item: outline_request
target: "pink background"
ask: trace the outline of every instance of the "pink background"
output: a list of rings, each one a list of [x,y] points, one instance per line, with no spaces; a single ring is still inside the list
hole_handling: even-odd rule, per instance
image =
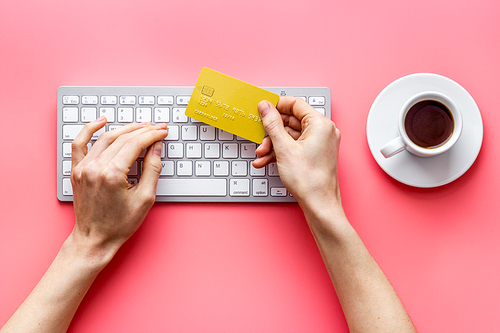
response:
[[[332,94],[332,117],[342,132],[340,171],[343,200],[348,217],[396,289],[420,332],[497,332],[499,326],[500,290],[499,157],[500,130],[493,127],[500,122],[498,101],[500,82],[500,2],[496,0],[460,1],[429,0],[415,1],[324,0],[294,1],[255,0],[251,1],[119,1],[5,0],[0,3],[0,151],[0,323],[4,323],[32,289],[48,267],[73,225],[72,205],[56,200],[56,89],[62,85],[194,85],[203,65],[260,86],[328,86]],[[298,206],[287,204],[155,204],[143,225],[96,280],[75,317],[70,332],[347,332],[346,322],[320,256]],[[481,153],[472,168],[455,182],[437,189],[416,189],[401,184],[386,175],[371,156],[366,139],[366,119],[372,103],[382,89],[397,78],[417,72],[432,72],[452,78],[470,92],[481,111],[484,124],[484,139]]]

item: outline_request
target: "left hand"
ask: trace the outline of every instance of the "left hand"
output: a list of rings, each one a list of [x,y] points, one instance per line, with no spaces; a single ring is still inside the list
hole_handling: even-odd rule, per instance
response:
[[[122,244],[138,229],[155,200],[157,182],[162,168],[160,156],[162,147],[162,141],[168,134],[165,123],[154,126],[150,124],[132,124],[101,134],[91,150],[87,152],[87,144],[94,133],[105,125],[106,120],[101,118],[86,125],[73,142],[72,147],[72,161],[71,180],[73,188],[73,194],[75,217],[75,227],[71,235],[93,253],[113,255]],[[127,174],[130,168],[141,152],[149,147],[143,162],[140,182],[132,188],[127,181]]]

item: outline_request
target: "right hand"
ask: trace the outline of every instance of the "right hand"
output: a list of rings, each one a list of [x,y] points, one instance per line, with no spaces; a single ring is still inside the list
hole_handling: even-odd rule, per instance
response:
[[[322,115],[300,98],[288,97],[281,97],[276,108],[268,101],[261,101],[258,106],[265,129],[268,135],[256,151],[258,157],[253,163],[254,167],[259,168],[276,161],[282,182],[291,194],[298,199],[299,204],[313,205],[332,203],[332,200],[340,205],[340,192],[338,182],[338,160],[340,140],[340,132],[332,121]]]

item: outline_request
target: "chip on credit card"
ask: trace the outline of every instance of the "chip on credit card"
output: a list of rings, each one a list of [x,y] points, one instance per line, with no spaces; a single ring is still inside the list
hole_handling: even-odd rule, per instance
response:
[[[279,99],[278,95],[250,84],[213,70],[208,68],[204,67],[200,74],[186,110],[185,114],[190,117],[226,131],[246,139],[260,144],[265,136],[265,131],[258,110],[258,103],[263,100],[267,100],[276,106]]]

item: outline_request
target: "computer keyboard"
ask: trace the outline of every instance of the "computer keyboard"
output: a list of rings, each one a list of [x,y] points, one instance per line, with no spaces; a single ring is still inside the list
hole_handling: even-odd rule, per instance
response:
[[[272,163],[264,168],[256,169],[250,164],[255,158],[256,144],[188,117],[184,113],[194,87],[178,87],[174,86],[158,87],[77,87],[63,86],[58,89],[57,98],[57,196],[60,201],[73,201],[70,178],[71,166],[71,143],[86,123],[90,122],[101,116],[106,116],[107,120],[105,127],[94,135],[88,145],[90,149],[101,133],[134,122],[168,123],[169,136],[163,141],[162,160],[163,167],[157,188],[156,202],[296,202],[295,198],[289,194],[280,180],[276,164]],[[265,87],[263,88],[282,96],[295,96],[303,98],[317,110],[330,119],[330,89],[322,87]],[[133,185],[139,182],[144,151],[131,167],[128,177],[129,183]]]

